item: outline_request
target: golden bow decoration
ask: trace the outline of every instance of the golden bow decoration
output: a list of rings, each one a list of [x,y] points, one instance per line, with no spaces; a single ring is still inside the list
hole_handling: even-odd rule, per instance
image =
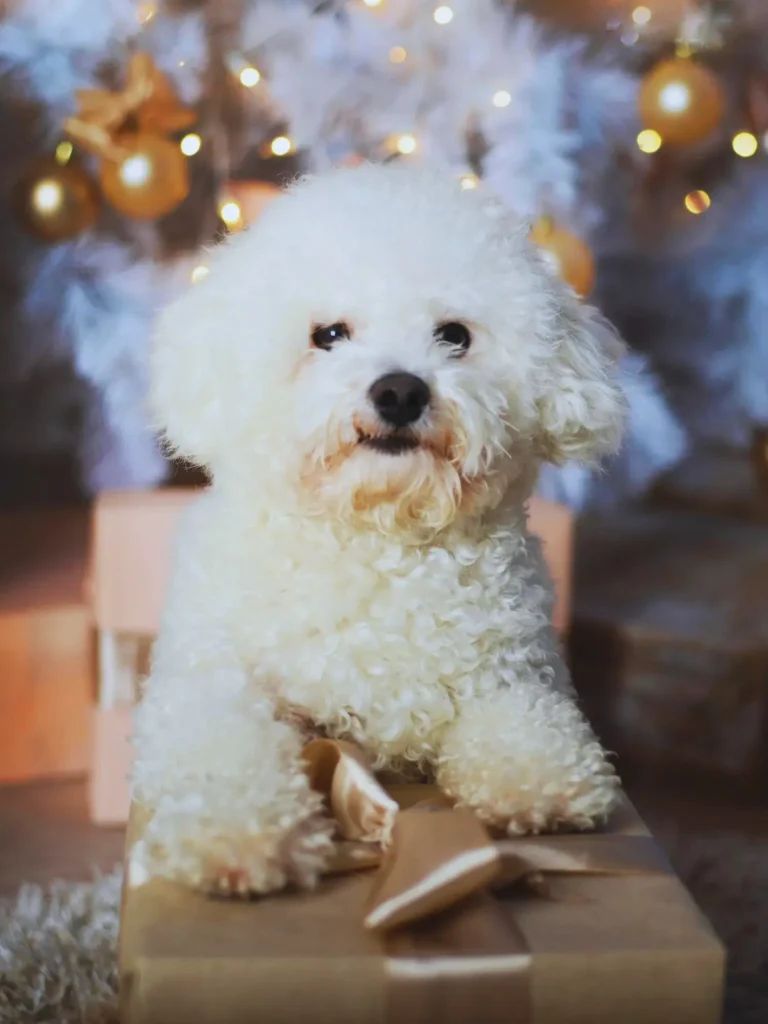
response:
[[[166,77],[157,67],[149,54],[138,52],[130,60],[126,82],[122,91],[114,92],[103,90],[78,90],[79,112],[65,121],[64,127],[67,134],[89,151],[103,158],[115,161],[123,159],[127,153],[120,144],[120,134],[129,131],[145,131],[159,136],[182,130],[196,121],[196,114],[180,103]]]
[[[385,790],[375,777],[363,753],[353,743],[318,738],[305,746],[304,755],[312,787],[324,794],[336,823],[339,841],[329,873],[344,873],[378,867],[365,912],[365,928],[382,932],[420,920],[452,906],[476,892],[527,883],[529,891],[549,896],[544,877],[562,875],[614,875],[667,873],[671,870],[650,836],[618,834],[582,834],[493,839],[476,815],[468,809],[456,809],[436,787],[413,785]]]

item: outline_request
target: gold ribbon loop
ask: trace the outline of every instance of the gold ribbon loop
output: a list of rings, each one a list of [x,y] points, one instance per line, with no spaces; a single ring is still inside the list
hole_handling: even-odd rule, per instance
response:
[[[328,800],[331,812],[343,839],[371,843],[389,844],[399,806],[377,781],[363,752],[353,744],[343,741],[319,739],[311,742],[304,748],[303,754],[312,788],[324,794]]]

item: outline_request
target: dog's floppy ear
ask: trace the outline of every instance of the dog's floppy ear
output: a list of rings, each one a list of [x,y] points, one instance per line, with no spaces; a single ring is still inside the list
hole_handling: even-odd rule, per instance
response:
[[[243,321],[240,293],[251,296],[253,289],[238,282],[240,272],[232,240],[213,253],[209,274],[198,283],[192,284],[161,313],[156,324],[150,360],[150,400],[155,425],[173,451],[200,466],[207,467],[238,433],[245,405],[239,393],[243,386],[238,374],[238,363],[242,361],[242,338],[247,326]]]
[[[252,462],[275,451],[261,427],[282,415],[286,402],[282,389],[308,344],[304,309],[287,291],[294,259],[292,246],[281,243],[287,218],[289,232],[298,230],[295,218],[291,223],[291,201],[283,195],[273,200],[254,225],[232,237],[209,253],[209,273],[199,282],[190,286],[158,319],[152,348],[150,397],[156,425],[174,451],[198,465],[215,470],[231,459],[237,464],[243,453],[238,446],[246,442]],[[255,446],[264,443],[257,456]]]
[[[625,399],[618,382],[618,364],[624,349],[616,333],[595,309],[583,303],[566,286],[556,287],[558,291],[556,309],[548,324],[550,355],[542,367],[542,376],[538,398],[539,448],[541,457],[558,465],[571,460],[589,464],[619,448],[625,420]]]

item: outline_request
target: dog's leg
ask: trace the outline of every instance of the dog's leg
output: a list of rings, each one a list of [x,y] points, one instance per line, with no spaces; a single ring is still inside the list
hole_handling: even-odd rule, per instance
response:
[[[487,697],[475,697],[460,709],[460,713],[444,737],[437,768],[438,781],[448,793],[475,810],[483,820],[506,829],[511,834],[544,831],[561,827],[587,829],[604,819],[617,801],[618,781],[606,755],[572,697],[538,681],[529,680],[508,685]]]
[[[312,792],[302,766],[300,736],[290,726],[275,719],[271,700],[253,684],[236,664],[227,665],[219,649],[207,667],[176,642],[157,657],[137,718],[134,798],[153,815],[130,861],[131,879],[140,880],[159,875],[208,891],[244,895],[278,889],[291,882],[310,887],[316,880],[331,849],[330,824],[322,813],[321,797]]]

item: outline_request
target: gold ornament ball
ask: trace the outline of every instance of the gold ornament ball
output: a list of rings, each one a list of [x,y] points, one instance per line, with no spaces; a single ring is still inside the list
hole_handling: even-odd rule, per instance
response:
[[[190,186],[186,159],[176,142],[145,132],[121,134],[115,141],[125,154],[118,160],[103,160],[100,167],[100,182],[104,195],[113,207],[130,218],[152,220],[163,216],[178,206],[188,195]]]
[[[588,245],[581,239],[555,224],[547,218],[543,218],[534,225],[530,237],[532,241],[545,251],[562,277],[579,296],[584,297],[589,295],[594,286],[596,274],[594,257]]]
[[[54,157],[38,160],[30,167],[16,186],[15,203],[21,220],[32,233],[49,242],[59,242],[75,236],[90,228],[98,218],[100,201],[97,187],[80,164],[73,162],[61,164]]]
[[[657,132],[666,145],[688,145],[703,141],[716,131],[722,120],[725,107],[725,98],[718,77],[707,68],[689,59],[675,58],[658,63],[643,78],[639,94],[639,114],[643,127]]]

